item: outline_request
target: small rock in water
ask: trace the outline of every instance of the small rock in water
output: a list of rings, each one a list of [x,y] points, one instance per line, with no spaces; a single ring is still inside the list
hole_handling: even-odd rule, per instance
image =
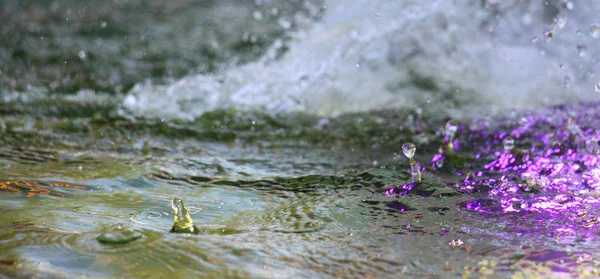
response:
[[[174,233],[185,233],[198,234],[199,232],[198,228],[194,224],[192,219],[188,211],[183,202],[180,198],[174,198],[172,202],[172,206],[174,211],[174,224],[170,231]]]
[[[138,232],[127,230],[121,231],[116,231],[105,233],[101,235],[97,238],[97,241],[103,244],[111,245],[115,245],[126,244],[134,241],[141,238],[142,234]]]

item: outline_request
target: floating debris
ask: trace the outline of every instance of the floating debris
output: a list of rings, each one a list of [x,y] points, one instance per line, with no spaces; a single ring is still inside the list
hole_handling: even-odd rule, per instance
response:
[[[194,224],[192,219],[188,211],[183,202],[180,198],[174,198],[172,201],[172,207],[174,211],[174,224],[170,231],[170,232],[175,233],[185,233],[198,234],[199,232],[198,228]]]

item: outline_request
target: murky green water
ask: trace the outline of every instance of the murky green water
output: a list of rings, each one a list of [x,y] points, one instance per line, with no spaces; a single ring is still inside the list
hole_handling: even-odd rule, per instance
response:
[[[454,185],[465,180],[455,174],[481,167],[486,161],[474,160],[474,145],[485,137],[468,142],[460,158],[446,161],[446,167],[433,172],[428,162],[441,145],[445,118],[425,114],[419,125],[421,132],[415,132],[415,113],[408,111],[387,111],[348,115],[326,120],[304,115],[274,115],[257,112],[213,111],[191,122],[173,122],[120,116],[114,106],[97,104],[95,116],[80,108],[93,104],[61,101],[60,105],[39,104],[40,118],[19,102],[3,106],[0,170],[0,225],[0,272],[9,277],[148,277],[152,278],[205,277],[313,278],[334,277],[379,278],[401,276],[417,277],[542,276],[593,275],[592,244],[586,242],[597,237],[584,232],[577,234],[552,234],[554,227],[572,221],[554,217],[543,220],[545,213],[524,211],[508,212],[493,209],[501,202],[484,188],[468,191]],[[170,234],[174,217],[170,202],[176,197],[183,199],[200,234]],[[424,167],[423,182],[412,186],[409,162],[400,152],[404,142],[417,142],[416,160]],[[474,201],[488,210],[471,210],[468,204]],[[499,119],[490,129],[502,129],[504,121]],[[400,189],[402,195],[386,195],[390,189]],[[540,197],[556,195],[533,191]],[[505,178],[491,172],[485,177]]]

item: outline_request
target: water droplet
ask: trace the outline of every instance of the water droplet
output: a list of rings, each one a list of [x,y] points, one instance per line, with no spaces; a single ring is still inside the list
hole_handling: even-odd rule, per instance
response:
[[[138,232],[127,230],[122,231],[117,231],[105,233],[101,235],[97,238],[97,241],[103,244],[112,245],[117,245],[126,244],[134,241],[141,238],[142,234]]]
[[[572,1],[568,1],[565,5],[565,6],[568,10],[572,10],[574,9],[574,5]]]
[[[102,29],[106,28],[107,24],[107,22],[106,21],[102,21],[100,25]]]
[[[514,140],[511,136],[508,136],[504,138],[503,143],[504,151],[506,152],[511,152],[515,145],[515,141]]]
[[[174,198],[172,201],[172,207],[174,211],[174,224],[170,231],[176,233],[187,233],[198,234],[199,232],[198,228],[194,224],[192,219],[188,211],[183,202],[180,198]]]
[[[524,127],[528,126],[529,122],[527,118],[526,117],[522,117],[519,121],[519,125],[522,127]]]
[[[415,145],[411,143],[405,143],[402,147],[403,152],[405,156],[409,158],[410,162],[411,172],[412,181],[415,182],[420,182],[421,180],[421,176],[420,167],[418,163],[413,159],[416,149]]]
[[[600,38],[600,25],[598,24],[595,24],[591,25],[589,30],[591,37],[596,38]]]
[[[258,21],[261,21],[263,19],[263,15],[261,11],[254,11],[252,14],[253,18]]]
[[[286,29],[290,29],[292,25],[292,23],[290,21],[283,17],[281,17],[280,19],[279,17],[278,23],[282,28]]]
[[[556,24],[560,29],[564,28],[567,23],[567,16],[563,13],[559,13],[554,19],[554,21]]]
[[[597,154],[598,148],[599,148],[598,143],[598,141],[594,138],[590,138],[586,140],[586,147],[587,151],[591,154]]]
[[[586,56],[587,52],[587,49],[585,45],[582,45],[578,44],[576,50],[577,48],[577,52],[580,57],[582,57]]]
[[[403,145],[402,148],[404,155],[410,159],[412,159],[414,155],[416,150],[416,146],[414,144],[410,143],[407,143]]]
[[[547,43],[551,41],[553,37],[553,33],[552,31],[548,29],[544,29],[543,34],[544,38]]]
[[[453,247],[455,247],[463,245],[465,243],[460,239],[455,239],[450,242],[447,244]]]
[[[600,93],[600,82],[596,84],[594,88],[596,92]]]
[[[78,56],[81,60],[85,60],[87,56],[85,52],[86,51],[81,50],[78,52]]]
[[[571,85],[571,80],[569,76],[565,76],[563,80],[563,84],[565,89],[569,89]]]

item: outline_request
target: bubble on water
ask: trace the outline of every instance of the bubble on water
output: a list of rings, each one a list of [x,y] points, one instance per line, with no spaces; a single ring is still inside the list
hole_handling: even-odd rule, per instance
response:
[[[143,237],[141,233],[129,230],[124,230],[122,231],[118,231],[108,232],[101,235],[97,238],[97,241],[103,244],[110,245],[120,245],[129,243],[141,238]]]
[[[589,33],[590,31],[590,36],[597,39],[598,38],[600,38],[600,24],[593,24],[590,26]]]
[[[563,13],[559,13],[554,19],[554,21],[559,28],[561,29],[565,27],[567,23],[567,16]]]
[[[185,233],[198,234],[199,232],[198,228],[194,224],[192,219],[188,211],[183,202],[180,198],[174,198],[172,201],[172,207],[174,211],[174,224],[170,231],[174,233]]]
[[[585,45],[578,44],[576,48],[577,52],[580,57],[582,57],[586,56],[587,52],[587,49]]]
[[[511,136],[508,136],[504,138],[503,143],[503,147],[505,152],[511,152],[515,145],[515,141],[514,140]]]
[[[410,159],[412,159],[414,155],[416,150],[416,146],[414,144],[410,143],[407,143],[403,145],[402,148],[404,155]]]

